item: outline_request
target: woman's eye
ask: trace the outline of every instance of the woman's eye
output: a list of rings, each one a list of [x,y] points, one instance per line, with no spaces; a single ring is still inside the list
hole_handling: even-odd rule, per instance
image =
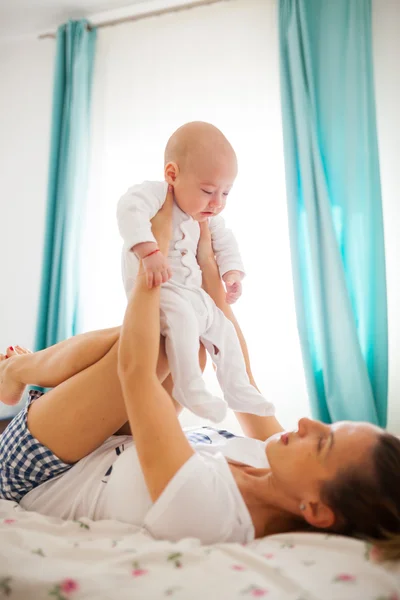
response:
[[[203,190],[202,190],[205,194],[210,195],[213,193],[211,191]]]
[[[324,436],[320,436],[322,437],[319,437],[317,447],[318,452],[320,452],[322,448],[324,439]]]

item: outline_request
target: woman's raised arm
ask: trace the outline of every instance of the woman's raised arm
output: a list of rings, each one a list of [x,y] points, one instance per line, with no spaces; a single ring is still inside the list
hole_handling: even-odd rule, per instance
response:
[[[207,222],[200,225],[201,233],[198,249],[197,258],[203,274],[203,287],[207,293],[211,296],[217,306],[233,324],[239,339],[246,366],[246,370],[251,384],[258,389],[251,370],[250,360],[246,341],[230,305],[226,301],[226,292],[223,286],[212,249],[211,238]],[[278,421],[274,416],[265,417],[247,413],[235,413],[238,420],[245,434],[253,438],[263,440],[278,432],[283,431],[282,427]]]
[[[141,264],[135,287],[128,302],[120,337],[118,364],[118,371],[131,430],[148,490],[153,501],[157,500],[169,482],[186,461],[193,455],[193,451],[182,430],[170,397],[160,383],[156,375],[156,369],[159,350],[160,330],[160,287],[148,289],[143,269]],[[172,225],[173,191],[169,188],[165,203],[152,222],[153,232],[163,253],[167,254]]]

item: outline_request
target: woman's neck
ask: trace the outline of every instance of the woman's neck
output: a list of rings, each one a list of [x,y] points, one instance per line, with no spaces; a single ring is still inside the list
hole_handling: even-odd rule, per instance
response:
[[[230,464],[231,471],[250,514],[255,531],[255,538],[264,537],[262,536],[292,531],[299,528],[299,517],[293,513],[285,506],[286,502],[280,502],[276,495],[272,489],[270,473],[269,469],[261,469],[238,465]]]

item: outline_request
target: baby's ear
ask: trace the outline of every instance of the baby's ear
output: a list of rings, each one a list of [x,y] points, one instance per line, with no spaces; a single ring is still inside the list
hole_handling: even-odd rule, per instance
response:
[[[170,162],[166,163],[164,171],[165,181],[169,184],[175,185],[176,179],[179,173],[179,169],[178,165],[174,162],[170,161]]]

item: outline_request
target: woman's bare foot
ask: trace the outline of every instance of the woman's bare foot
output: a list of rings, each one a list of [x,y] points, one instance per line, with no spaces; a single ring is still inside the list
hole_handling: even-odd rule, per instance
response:
[[[5,355],[0,354],[0,401],[5,404],[10,405],[15,405],[20,401],[26,386],[18,381],[13,375],[15,362],[20,355],[30,354],[31,352],[28,350],[17,345],[15,348],[8,347]]]

